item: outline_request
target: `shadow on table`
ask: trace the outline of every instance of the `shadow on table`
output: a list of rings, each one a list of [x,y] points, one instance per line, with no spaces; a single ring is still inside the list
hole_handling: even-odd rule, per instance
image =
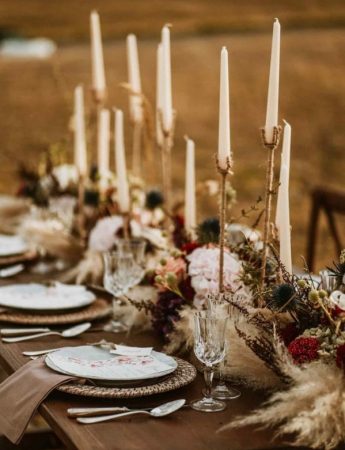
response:
[[[14,445],[4,437],[0,436],[0,449],[3,450],[64,450],[65,448],[58,438],[56,437],[54,433],[48,430],[49,431],[43,431],[27,433],[24,436],[20,444],[18,445]]]

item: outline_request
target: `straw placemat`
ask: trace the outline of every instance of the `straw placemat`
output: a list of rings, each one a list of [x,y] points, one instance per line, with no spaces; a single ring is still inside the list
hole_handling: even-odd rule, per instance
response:
[[[158,381],[154,384],[150,384],[145,386],[127,387],[123,388],[117,387],[103,387],[71,383],[60,386],[57,390],[67,393],[80,396],[103,398],[132,398],[155,395],[178,389],[191,383],[196,378],[197,372],[194,366],[188,362],[179,358],[175,358],[178,364],[177,368],[168,378],[164,377],[161,381]]]
[[[58,314],[40,314],[27,312],[23,312],[11,310],[0,312],[0,322],[6,322],[29,325],[51,325],[70,324],[82,322],[92,321],[104,318],[107,316],[112,314],[112,307],[105,299],[96,299],[92,304],[82,309]]]
[[[37,259],[38,258],[38,254],[36,250],[30,250],[22,254],[7,256],[1,256],[0,259],[0,268],[3,268],[17,264],[23,264],[31,262]]]

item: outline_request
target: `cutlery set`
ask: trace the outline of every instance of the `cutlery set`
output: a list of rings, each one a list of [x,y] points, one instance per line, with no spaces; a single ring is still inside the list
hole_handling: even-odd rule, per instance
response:
[[[90,408],[69,408],[67,411],[68,416],[72,418],[76,418],[77,422],[84,424],[92,424],[110,421],[120,418],[138,414],[148,415],[155,418],[163,417],[169,415],[187,405],[185,399],[178,399],[153,408],[148,408],[132,409],[125,407]]]

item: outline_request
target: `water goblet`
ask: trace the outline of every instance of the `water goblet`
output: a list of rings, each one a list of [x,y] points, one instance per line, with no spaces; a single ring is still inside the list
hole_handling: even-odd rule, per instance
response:
[[[223,360],[219,365],[219,382],[212,391],[212,397],[221,400],[232,400],[240,397],[241,393],[239,390],[227,385],[225,379],[225,365],[227,361],[227,355],[228,353],[227,348],[230,342],[226,342],[225,355]],[[217,317],[221,317],[225,315],[229,316],[230,312],[230,304],[226,300],[224,294],[218,294],[214,295],[209,295],[207,299],[208,309]]]
[[[130,287],[132,287],[136,281],[137,277],[136,271],[137,273],[136,265],[131,254],[110,251],[103,254],[104,266],[104,276],[103,281],[105,289],[109,292],[114,295],[113,306],[114,324],[113,331],[118,332],[127,331],[128,329],[127,325],[121,320],[123,315],[119,314],[120,308],[123,304],[120,297],[127,293]]]
[[[134,264],[132,269],[133,283],[132,287],[140,283],[145,275],[145,257],[146,241],[142,239],[136,238],[132,238],[128,239],[117,239],[117,246],[118,252],[126,254],[131,254],[133,258]]]
[[[199,361],[204,364],[204,375],[206,387],[204,397],[191,403],[191,407],[197,411],[210,412],[223,411],[226,407],[225,403],[212,397],[212,383],[215,366],[219,364],[223,359],[225,355],[225,330],[228,317],[223,315],[222,317],[216,316],[210,311],[201,311],[194,314],[195,334],[194,353]]]

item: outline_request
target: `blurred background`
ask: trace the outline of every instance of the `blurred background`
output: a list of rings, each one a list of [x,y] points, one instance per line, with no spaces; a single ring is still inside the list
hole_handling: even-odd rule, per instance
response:
[[[260,143],[259,128],[265,123],[265,118],[272,26],[275,17],[279,18],[282,28],[280,99],[280,119],[285,119],[292,125],[292,153],[290,189],[293,254],[294,263],[302,267],[301,255],[306,254],[311,190],[318,185],[344,190],[345,158],[344,112],[345,92],[345,4],[344,0],[244,0],[240,1],[222,0],[61,0],[48,3],[44,0],[0,0],[0,38],[4,44],[0,61],[0,192],[16,193],[19,184],[17,172],[21,161],[35,169],[43,152],[52,145],[63,146],[72,161],[72,139],[69,128],[73,105],[73,89],[80,82],[88,89],[91,82],[89,31],[89,12],[96,8],[100,13],[104,45],[109,107],[116,106],[128,111],[127,93],[118,84],[127,80],[125,36],[131,32],[137,34],[143,90],[153,105],[155,101],[156,50],[161,28],[166,23],[172,23],[173,104],[177,111],[176,137],[173,158],[175,187],[182,192],[184,180],[185,133],[196,141],[197,177],[199,181],[217,177],[213,156],[217,146],[218,123],[219,55],[222,45],[227,46],[230,54],[231,118],[232,145],[235,164],[232,182],[237,192],[237,202],[232,215],[238,216],[243,208],[249,208],[264,191],[266,154]],[[4,45],[9,37],[30,38],[43,37],[51,39],[58,47],[49,58],[7,57]],[[317,255],[317,269],[338,257],[323,217]],[[206,198],[200,198],[199,219],[217,213],[217,205]],[[149,186],[159,183],[159,163],[147,170],[146,181]],[[344,236],[345,221],[339,217],[340,235]],[[127,125],[127,148],[130,148],[130,131]],[[279,174],[279,151],[275,173]],[[249,224],[255,221],[255,215],[248,217]],[[91,108],[91,92],[87,102]],[[89,148],[90,157],[96,150]]]

